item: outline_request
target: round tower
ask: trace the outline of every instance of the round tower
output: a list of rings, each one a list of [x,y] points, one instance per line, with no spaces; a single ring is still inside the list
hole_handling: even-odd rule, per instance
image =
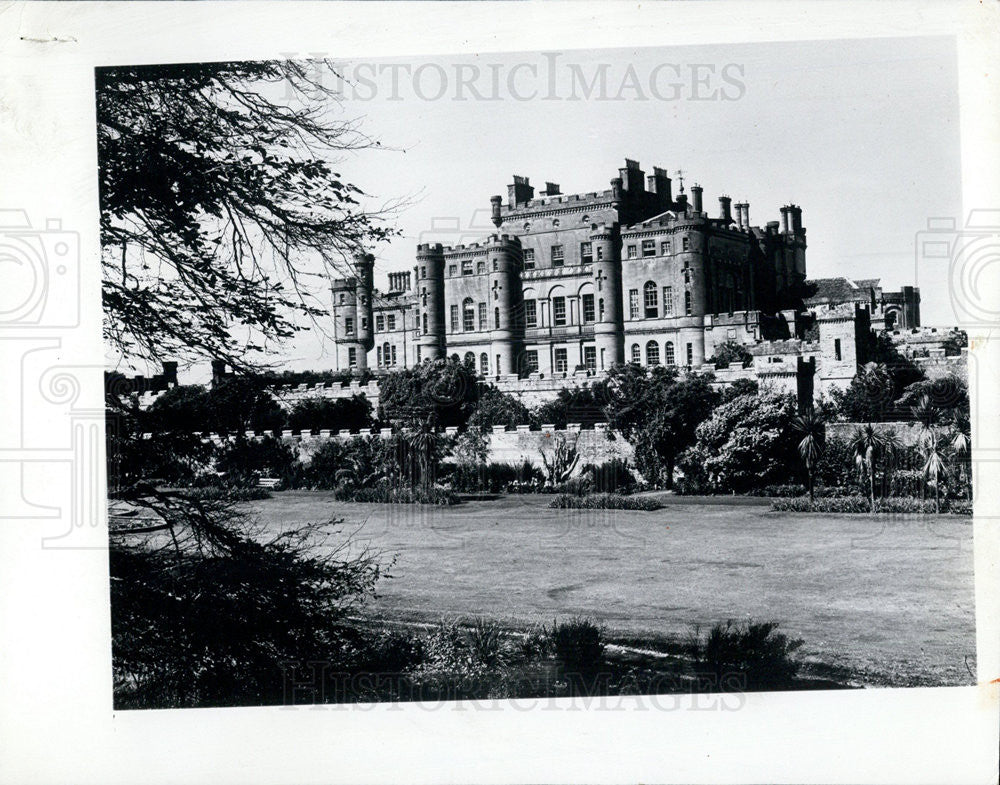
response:
[[[354,278],[332,280],[331,287],[333,300],[334,334],[337,356],[337,368],[346,370],[356,366],[360,349],[358,345],[356,332],[357,316],[356,282]]]
[[[523,340],[523,327],[518,317],[523,297],[520,275],[522,252],[519,237],[504,234],[491,236],[487,242],[489,278],[488,316],[490,327],[491,354],[490,365],[494,367],[497,374],[517,374],[517,360]]]
[[[432,360],[443,359],[445,355],[445,296],[444,279],[445,261],[442,244],[419,244],[417,250],[417,280],[418,310],[420,321],[420,333],[419,344],[421,360]]]
[[[367,355],[374,347],[373,306],[373,281],[374,255],[363,252],[357,252],[354,259],[356,288],[356,323],[357,349],[356,370],[360,373],[367,369]]]
[[[621,276],[621,263],[617,253],[617,246],[612,229],[601,223],[590,235],[594,262],[592,266],[596,304],[596,320],[594,328],[598,370],[605,370],[615,363],[624,363],[624,335]]]

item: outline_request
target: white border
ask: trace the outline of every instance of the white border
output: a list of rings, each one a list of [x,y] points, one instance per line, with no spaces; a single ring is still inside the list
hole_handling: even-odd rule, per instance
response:
[[[6,520],[0,528],[0,617],[3,633],[0,649],[0,780],[26,782],[543,782],[994,782],[997,773],[998,687],[752,695],[740,711],[585,711],[560,700],[552,711],[473,710],[461,703],[434,712],[418,706],[323,709],[208,710],[111,714],[106,555],[99,550],[42,551],[36,526]],[[268,58],[289,52],[333,52],[342,57],[954,34],[959,46],[964,199],[967,207],[1000,207],[1000,75],[995,50],[998,6],[979,2],[670,3],[407,3],[158,3],[14,3],[0,9],[0,207],[21,207],[34,216],[57,216],[81,233],[84,305],[81,329],[63,334],[62,358],[92,368],[77,405],[99,407],[101,402],[93,84],[93,66],[103,64]],[[976,526],[978,665],[983,683],[1000,677],[1000,639],[996,615],[998,575],[997,497],[983,497]],[[984,390],[1000,390],[995,339],[978,347]],[[978,443],[997,443],[996,401],[978,401],[983,417]],[[987,465],[978,489],[997,488],[997,472]],[[18,370],[4,365],[4,397],[13,388]],[[56,500],[66,479],[53,474],[49,494]],[[20,424],[6,418],[0,437],[10,439]]]

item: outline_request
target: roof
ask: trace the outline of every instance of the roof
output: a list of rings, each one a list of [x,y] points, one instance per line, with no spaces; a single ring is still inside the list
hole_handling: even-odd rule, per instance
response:
[[[806,283],[816,287],[816,293],[805,299],[806,304],[831,302],[835,303],[856,301],[870,298],[872,289],[878,290],[880,286],[880,279],[860,279],[856,280],[844,277],[811,279]]]

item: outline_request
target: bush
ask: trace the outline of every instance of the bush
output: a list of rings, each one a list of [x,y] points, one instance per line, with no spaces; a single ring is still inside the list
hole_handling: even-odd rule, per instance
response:
[[[481,465],[444,463],[441,467],[441,477],[456,493],[494,493],[536,490],[542,483],[544,478],[540,470],[527,460],[520,464],[493,462]]]
[[[423,504],[447,506],[459,503],[457,496],[449,490],[434,487],[427,489],[419,487],[412,488],[408,486],[394,487],[384,483],[373,487],[348,489],[338,493],[338,499],[346,501],[362,503]]]
[[[566,494],[561,494],[555,497],[549,504],[549,508],[566,509],[613,509],[651,511],[661,509],[663,505],[654,499],[647,497],[639,497],[610,493],[601,493],[582,496]]]
[[[187,489],[182,494],[187,498],[194,500],[202,500],[242,502],[272,498],[272,494],[267,488],[253,487],[204,486]]]
[[[355,430],[372,427],[372,405],[364,395],[354,395],[349,398],[332,399],[319,396],[302,399],[295,403],[288,415],[287,427],[293,430],[307,432],[314,430]]]
[[[554,490],[561,494],[583,497],[589,494],[593,491],[593,482],[589,476],[580,476],[580,477],[569,479],[559,485],[555,486]]]
[[[298,487],[301,477],[301,465],[297,459],[297,450],[276,437],[266,436],[259,440],[248,440],[242,435],[237,435],[233,440],[224,443],[217,448],[215,461],[217,471],[225,473],[225,484],[230,486],[255,487],[260,476],[279,478],[284,488]]]
[[[703,641],[697,631],[691,646],[691,653],[696,662],[695,669],[699,676],[709,679],[714,687],[720,691],[767,690],[787,688],[792,685],[800,665],[791,655],[802,646],[803,640],[792,640],[777,631],[778,622],[755,622],[749,620],[740,624],[730,620],[723,624],[714,624]]]
[[[618,458],[614,458],[597,465],[588,463],[583,466],[582,475],[590,477],[594,488],[597,492],[631,493],[637,484],[628,461]]]
[[[782,498],[775,498],[771,505],[771,511],[838,513],[871,513],[870,499],[862,496],[853,495],[838,497],[817,497],[811,507],[808,497]],[[923,499],[908,497],[892,497],[888,498],[876,498],[876,513],[910,513],[931,514],[935,513],[935,503],[933,499]],[[944,512],[954,508],[959,503],[942,500],[940,511]]]
[[[584,673],[594,671],[600,663],[605,647],[602,629],[588,619],[577,618],[563,623],[553,623],[553,628],[551,633],[552,647],[558,659],[562,661],[566,671],[570,673]]]
[[[769,485],[758,488],[752,489],[748,495],[762,497],[793,497],[802,496],[807,493],[807,489],[804,485],[798,484],[786,484],[782,485]]]
[[[949,503],[948,510],[953,514],[967,516],[973,516],[973,507],[972,502],[966,501],[953,501]]]

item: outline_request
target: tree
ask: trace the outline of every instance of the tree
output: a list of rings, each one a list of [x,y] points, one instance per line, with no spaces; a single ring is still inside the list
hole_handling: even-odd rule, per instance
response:
[[[417,423],[425,423],[431,428],[453,426],[460,427],[465,425],[475,410],[479,395],[479,390],[475,374],[462,362],[449,359],[423,363],[415,367],[392,371],[381,380],[379,387],[379,419],[402,426],[411,426]]]
[[[354,252],[390,236],[385,210],[365,210],[361,188],[344,180],[333,167],[346,152],[375,145],[354,122],[338,113],[336,86],[323,81],[337,78],[332,64],[322,62],[270,61],[100,68],[96,72],[97,124],[105,338],[110,346],[129,358],[157,359],[166,354],[187,359],[218,358],[241,370],[249,366],[248,354],[285,339],[326,313],[319,295],[326,293],[326,282]]]
[[[749,366],[753,361],[753,357],[744,344],[731,340],[723,343],[717,346],[713,357],[706,361],[713,363],[717,369],[727,368],[732,364],[736,363],[745,368]]]
[[[883,441],[881,435],[870,422],[856,429],[851,439],[851,451],[860,474],[867,477],[870,496],[871,513],[876,511],[875,497],[875,483],[874,479],[877,461],[883,446]]]
[[[373,406],[364,394],[344,398],[330,399],[319,395],[301,399],[294,404],[288,414],[287,425],[290,429],[302,431],[321,430],[357,430],[371,427]]]
[[[208,395],[208,420],[213,430],[221,432],[232,432],[241,433],[248,430],[266,430],[279,431],[284,428],[286,413],[258,379],[247,376],[230,376],[213,386]]]
[[[468,421],[468,428],[473,429],[482,429],[500,425],[511,427],[531,423],[531,418],[528,409],[519,399],[498,389],[493,385],[482,386],[474,411]]]
[[[802,438],[798,445],[798,450],[806,467],[809,491],[810,507],[812,507],[814,499],[814,468],[821,457],[825,446],[825,423],[813,408],[809,408],[805,413],[796,417],[793,421],[793,428]]]
[[[609,426],[620,432],[635,448],[637,468],[651,484],[671,484],[677,456],[695,440],[695,429],[711,412],[720,398],[711,386],[712,376],[688,374],[679,378],[676,369],[657,366],[648,371],[635,364],[613,366],[601,389]]]
[[[940,514],[940,482],[947,476],[947,471],[944,458],[939,448],[936,436],[933,432],[931,437],[925,446],[924,451],[925,460],[922,470],[924,481],[932,483],[934,487],[935,499],[935,512]]]
[[[603,386],[598,383],[593,385],[587,384],[570,388],[563,388],[558,391],[555,399],[541,404],[532,413],[532,418],[537,425],[550,424],[563,429],[570,422],[590,425],[596,422],[606,422],[602,396]]]
[[[203,385],[180,385],[166,390],[155,399],[146,412],[145,421],[150,432],[179,431],[196,432],[209,431],[214,429],[210,421],[210,395]]]

